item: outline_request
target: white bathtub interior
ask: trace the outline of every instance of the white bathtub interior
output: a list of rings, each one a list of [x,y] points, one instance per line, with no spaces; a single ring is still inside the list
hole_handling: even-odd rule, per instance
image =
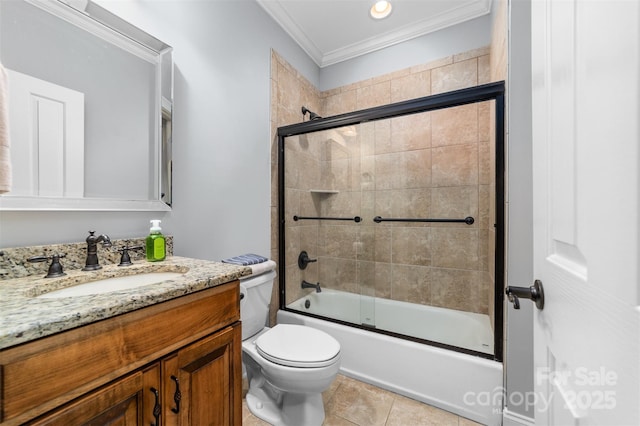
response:
[[[359,325],[373,326],[377,329],[466,349],[491,355],[494,351],[494,336],[488,315],[411,303],[361,295],[332,289],[325,289],[318,293],[313,292],[287,305],[289,309],[335,319]]]
[[[434,406],[486,425],[500,425],[502,417],[503,384],[503,368],[501,363],[480,357],[440,348],[315,318],[284,310],[278,310],[277,323],[301,324],[320,329],[328,333],[338,340],[341,346],[342,361],[340,370],[342,374]]]

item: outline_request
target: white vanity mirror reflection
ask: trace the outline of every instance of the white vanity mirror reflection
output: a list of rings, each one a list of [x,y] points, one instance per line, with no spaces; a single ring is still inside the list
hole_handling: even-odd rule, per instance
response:
[[[9,81],[9,122],[13,176],[12,192],[0,196],[0,210],[169,210],[171,203],[171,124],[173,82],[171,47],[126,22],[90,0],[2,0],[0,4],[0,59],[7,70]]]

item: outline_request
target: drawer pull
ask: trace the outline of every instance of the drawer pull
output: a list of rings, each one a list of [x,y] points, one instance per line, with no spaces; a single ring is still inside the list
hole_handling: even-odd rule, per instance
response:
[[[158,390],[152,387],[151,386],[150,390],[155,396],[155,404],[153,410],[153,415],[155,419],[155,423],[151,423],[151,426],[159,426],[160,424],[161,407],[159,401],[159,394]]]
[[[176,388],[175,390],[174,397],[173,397],[176,404],[176,408],[171,408],[171,411],[176,414],[179,413],[180,409],[181,394],[179,386],[179,380],[176,376],[172,375],[171,378],[175,383]]]

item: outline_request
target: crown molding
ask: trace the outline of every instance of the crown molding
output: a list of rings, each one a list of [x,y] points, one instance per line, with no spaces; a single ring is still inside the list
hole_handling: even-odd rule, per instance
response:
[[[323,55],[319,48],[309,39],[305,33],[288,13],[279,1],[267,0],[256,0],[259,5],[282,27],[285,31],[310,57],[318,66],[321,66]]]
[[[321,68],[351,59],[363,55],[449,27],[487,14],[491,12],[491,0],[471,1],[459,7],[383,34],[328,52],[322,52],[309,38],[288,13],[279,1],[269,0],[256,0],[259,5],[283,28],[311,58]]]

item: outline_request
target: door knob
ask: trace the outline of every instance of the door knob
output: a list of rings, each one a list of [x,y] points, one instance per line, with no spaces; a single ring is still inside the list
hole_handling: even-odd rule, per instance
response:
[[[534,302],[538,309],[542,310],[544,306],[544,294],[542,282],[539,280],[535,280],[534,285],[527,287],[506,286],[505,292],[510,302],[514,304],[514,309],[520,309],[519,298],[529,299]]]

